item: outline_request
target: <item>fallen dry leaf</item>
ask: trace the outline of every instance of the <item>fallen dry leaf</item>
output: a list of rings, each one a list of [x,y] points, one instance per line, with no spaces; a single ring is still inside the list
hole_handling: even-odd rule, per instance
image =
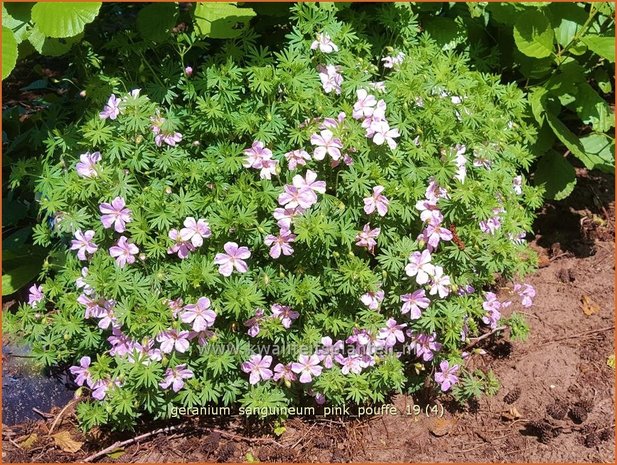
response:
[[[451,430],[455,423],[453,420],[442,418],[436,418],[430,422],[429,430],[434,436],[441,437],[447,435]]]
[[[63,431],[52,435],[52,437],[56,445],[64,451],[67,452],[74,453],[80,450],[84,442],[80,442],[73,439],[71,435],[68,431]]]
[[[596,313],[598,313],[600,309],[599,305],[592,301],[591,298],[586,295],[583,295],[581,299],[582,309],[582,310],[585,315],[590,316]]]
[[[503,411],[501,415],[503,419],[507,420],[512,421],[516,420],[522,417],[522,416],[515,407],[513,407],[506,411]]]
[[[38,439],[38,435],[35,433],[33,433],[26,436],[22,439],[18,441],[18,445],[23,449],[25,450],[29,450],[35,443]]]

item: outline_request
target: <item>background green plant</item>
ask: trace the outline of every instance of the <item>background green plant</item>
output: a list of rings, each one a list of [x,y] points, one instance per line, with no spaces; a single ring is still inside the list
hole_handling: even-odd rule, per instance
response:
[[[472,66],[480,70],[500,73],[503,80],[516,83],[530,95],[530,115],[539,127],[539,135],[534,151],[540,157],[534,173],[535,183],[545,185],[548,198],[563,199],[571,193],[576,182],[575,171],[570,161],[573,157],[589,169],[596,169],[614,173],[614,110],[609,103],[614,97],[615,28],[614,21],[614,4],[606,2],[551,3],[547,2],[479,3],[431,3],[414,5],[421,25],[445,50],[456,50],[468,56]]]

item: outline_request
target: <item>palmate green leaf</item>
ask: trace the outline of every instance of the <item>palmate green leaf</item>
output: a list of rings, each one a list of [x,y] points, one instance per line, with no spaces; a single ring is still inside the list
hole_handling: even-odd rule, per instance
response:
[[[549,21],[543,12],[534,9],[527,11],[520,15],[514,26],[513,34],[515,42],[519,50],[524,54],[530,57],[539,58],[549,57],[553,51],[554,32]]]
[[[5,79],[12,71],[15,66],[18,54],[17,43],[15,36],[12,30],[3,26],[2,29],[2,79]]]
[[[537,185],[544,185],[546,197],[550,199],[561,200],[570,195],[576,184],[576,176],[574,167],[560,154],[553,150],[550,150],[542,157],[538,163],[535,174],[534,181]]]
[[[256,16],[255,10],[248,8],[239,8],[233,3],[221,3],[201,2],[197,4],[194,13],[195,25],[200,34],[209,37],[219,39],[226,39],[238,37],[247,26],[252,17]],[[241,23],[242,27],[236,27]]]
[[[102,2],[76,2],[72,3],[64,2],[53,3],[49,2],[37,2],[32,9],[32,20],[40,32],[48,37],[59,38],[73,37],[82,32],[86,24],[91,23],[97,16]]]

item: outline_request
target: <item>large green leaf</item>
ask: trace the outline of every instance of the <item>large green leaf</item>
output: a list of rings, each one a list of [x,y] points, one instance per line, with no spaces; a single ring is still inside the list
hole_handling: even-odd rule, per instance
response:
[[[29,26],[31,4],[23,3],[7,3],[5,1],[2,5],[2,25],[12,30],[15,36],[15,38],[18,44],[22,42],[26,38],[30,30],[30,24]]]
[[[141,9],[137,16],[137,29],[145,39],[155,42],[161,42],[168,38],[171,30],[175,24],[178,9],[176,3],[159,3],[149,5]]]
[[[553,150],[549,150],[539,161],[534,176],[534,183],[537,185],[544,185],[546,198],[550,199],[561,200],[569,196],[576,184],[576,176],[574,167],[560,154]]]
[[[252,17],[256,15],[253,9],[249,8],[239,8],[232,3],[206,3],[202,2],[197,4],[194,14],[196,28],[202,35],[213,38],[225,39],[238,37],[247,26]]]
[[[608,36],[591,35],[587,35],[581,39],[585,44],[591,50],[600,56],[608,60],[612,63],[616,62],[615,61],[615,42],[614,36],[606,37]]]
[[[30,227],[18,230],[3,241],[2,248],[2,295],[8,295],[17,291],[36,277],[41,270],[42,265],[47,253],[45,249],[40,247],[27,244],[26,241],[32,232]]]
[[[93,21],[98,14],[102,2],[81,2],[69,3],[61,2],[57,3],[45,2],[38,2],[32,9],[32,19],[39,31],[46,36],[54,38],[60,38],[73,37],[81,33],[84,29],[85,25]]]
[[[548,57],[552,54],[553,50],[554,32],[548,19],[544,13],[536,9],[530,9],[519,16],[514,26],[513,33],[516,45],[521,52],[529,57],[538,58],[543,58]]]
[[[27,40],[32,44],[36,51],[43,55],[52,56],[59,56],[68,52],[76,43],[80,42],[83,36],[83,32],[74,37],[60,38],[55,38],[47,37],[35,27],[32,30]]]
[[[450,50],[454,48],[465,40],[465,30],[456,23],[453,19],[441,17],[428,17],[423,24],[425,30],[437,43],[444,50]]]
[[[12,31],[6,27],[2,26],[2,79],[5,79],[11,72],[14,68],[16,63],[18,52],[18,44]]]
[[[591,134],[580,139],[581,144],[583,147],[587,156],[593,160],[595,167],[607,172],[614,172],[615,164],[614,153],[615,155],[615,141],[604,134]]]
[[[578,90],[576,99],[571,103],[566,106],[575,111],[584,123],[592,125],[594,130],[598,132],[607,132],[614,124],[614,115],[605,100],[586,82],[579,82],[576,86]]]
[[[581,29],[587,20],[588,14],[583,5],[574,3],[553,3],[547,8],[552,18],[553,25],[555,29],[555,36],[558,43],[563,47],[569,44],[575,36],[577,32]]]

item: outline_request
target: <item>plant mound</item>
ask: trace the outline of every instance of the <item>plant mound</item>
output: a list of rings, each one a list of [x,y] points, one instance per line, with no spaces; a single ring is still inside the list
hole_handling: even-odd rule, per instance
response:
[[[103,424],[129,428],[142,413],[165,419],[177,408],[213,405],[241,406],[263,415],[303,402],[333,405],[381,402],[392,392],[415,392],[430,376],[433,387],[461,399],[496,390],[495,377],[466,368],[470,339],[507,325],[515,336],[524,336],[526,326],[518,314],[501,317],[503,307],[532,304],[533,287],[518,283],[510,301],[500,301],[489,289],[498,277],[518,280],[535,267],[535,257],[524,241],[542,194],[521,176],[533,159],[528,147],[536,134],[523,120],[526,101],[521,91],[495,77],[470,70],[462,57],[441,51],[427,36],[419,34],[409,9],[394,6],[377,18],[340,21],[333,11],[310,5],[294,5],[291,30],[277,51],[263,47],[251,29],[187,66],[177,59],[177,83],[162,96],[121,81],[103,108],[94,108],[61,137],[50,136],[38,185],[42,221],[34,231],[37,243],[54,246],[43,279],[15,315],[7,316],[45,364],[68,364],[85,398],[77,407],[84,429]],[[392,33],[372,36],[370,22]]]

